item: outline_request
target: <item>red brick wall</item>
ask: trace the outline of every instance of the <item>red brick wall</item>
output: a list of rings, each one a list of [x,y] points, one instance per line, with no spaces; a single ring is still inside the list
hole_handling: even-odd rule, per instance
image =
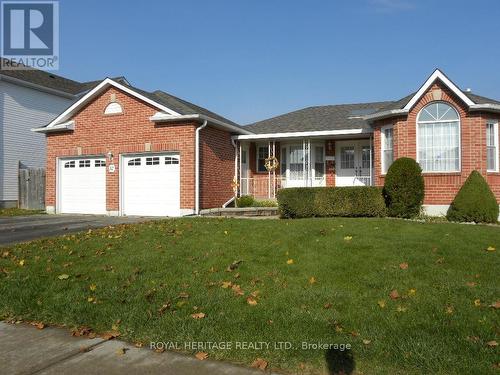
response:
[[[409,157],[416,159],[417,154],[416,145],[416,120],[421,109],[434,100],[433,90],[441,90],[442,96],[440,100],[451,104],[458,112],[460,116],[461,146],[461,171],[454,173],[424,173],[425,187],[426,191],[424,204],[449,205],[458,191],[473,170],[477,170],[485,176],[496,196],[500,202],[500,173],[486,173],[486,120],[500,118],[500,116],[487,113],[468,112],[465,104],[441,82],[437,81],[417,103],[411,110],[407,117],[402,117],[379,121],[374,124],[375,168],[375,180],[377,185],[381,186],[384,182],[384,177],[381,173],[381,134],[380,129],[382,125],[394,124],[394,158]]]
[[[231,133],[210,127],[205,127],[200,133],[200,208],[209,208],[220,207],[232,197],[235,195],[232,186],[235,173],[234,163],[235,154],[235,150],[231,142]]]
[[[105,156],[110,150],[113,154],[116,170],[113,174],[106,170],[107,192],[107,211],[119,211],[119,155],[123,153],[146,152],[146,143],[150,143],[152,152],[171,151],[180,152],[181,166],[180,177],[181,181],[180,204],[181,209],[194,209],[195,203],[195,129],[199,124],[192,122],[188,122],[173,124],[155,124],[148,119],[159,110],[125,93],[114,88],[110,88],[98,97],[74,116],[75,130],[71,132],[47,134],[47,161],[46,206],[56,206],[56,158],[63,156],[77,156],[79,147],[82,155],[100,155]],[[223,132],[215,133],[222,138],[217,142],[207,143],[212,131],[205,128],[208,135],[205,139],[205,156],[210,147],[221,147],[225,150],[231,145],[228,135]],[[104,115],[104,109],[109,104],[112,93],[116,96],[116,100],[123,106],[123,114],[115,115]],[[207,200],[210,192],[204,195]],[[227,197],[223,196],[217,202]],[[227,141],[229,145],[223,145]]]

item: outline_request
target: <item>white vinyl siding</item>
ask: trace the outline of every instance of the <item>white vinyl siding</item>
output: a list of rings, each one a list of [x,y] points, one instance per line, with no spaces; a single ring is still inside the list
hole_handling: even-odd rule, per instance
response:
[[[28,167],[45,167],[46,159],[46,143],[44,134],[34,133],[30,129],[46,125],[71,104],[72,100],[60,97],[40,91],[9,83],[4,81],[0,81],[0,201],[18,200],[18,168],[19,162]]]
[[[498,172],[499,168],[498,163],[498,121],[488,121],[486,125],[486,136],[487,158],[487,171],[492,172]]]
[[[381,148],[382,152],[381,159],[382,174],[386,174],[394,159],[393,146],[393,126],[386,126],[381,129]]]
[[[441,102],[431,103],[420,112],[417,123],[417,155],[419,164],[424,172],[456,172],[460,171],[460,123],[457,111],[449,105]]]

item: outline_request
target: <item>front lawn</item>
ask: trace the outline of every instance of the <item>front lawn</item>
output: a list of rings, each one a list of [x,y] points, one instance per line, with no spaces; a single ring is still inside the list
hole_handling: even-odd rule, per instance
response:
[[[498,227],[445,224],[429,224],[387,219],[320,219],[286,220],[178,219],[109,228],[53,239],[47,239],[0,250],[0,317],[42,321],[46,323],[89,327],[98,332],[117,330],[123,339],[148,345],[152,341],[177,342],[181,348],[188,341],[231,342],[232,349],[205,349],[211,359],[227,360],[249,365],[257,358],[265,358],[271,368],[300,373],[324,373],[327,369],[325,356],[332,367],[368,374],[406,374],[410,373],[469,374],[498,373],[499,311],[500,292],[498,280],[499,264],[500,231]],[[352,351],[301,348],[302,343],[352,344]],[[266,342],[262,350],[236,347],[237,342]],[[290,342],[293,349],[274,348],[277,342]]]

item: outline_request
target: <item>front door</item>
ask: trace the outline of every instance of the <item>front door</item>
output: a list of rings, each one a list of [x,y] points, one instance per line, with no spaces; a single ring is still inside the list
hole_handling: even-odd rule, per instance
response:
[[[370,164],[372,160],[371,155],[370,142],[367,138],[362,140],[338,141],[336,143],[336,186],[366,186],[370,185],[371,181],[370,175],[371,171]]]

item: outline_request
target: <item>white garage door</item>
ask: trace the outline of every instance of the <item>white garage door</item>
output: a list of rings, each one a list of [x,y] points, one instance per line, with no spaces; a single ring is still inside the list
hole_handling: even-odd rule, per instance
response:
[[[180,159],[178,154],[163,154],[152,155],[150,154],[146,156],[139,155],[123,157],[122,196],[122,214],[127,215],[162,216],[180,216]]]
[[[77,159],[60,159],[59,172],[59,212],[66,213],[99,214],[106,214],[106,165],[105,158],[79,158]]]

